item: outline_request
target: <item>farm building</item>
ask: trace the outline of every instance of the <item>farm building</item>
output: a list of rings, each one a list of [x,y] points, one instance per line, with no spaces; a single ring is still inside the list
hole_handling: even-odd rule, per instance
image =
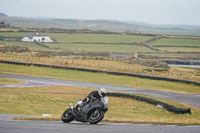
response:
[[[36,34],[24,36],[21,40],[21,41],[34,42],[53,42],[53,41],[49,36],[45,35],[43,35],[36,33]]]

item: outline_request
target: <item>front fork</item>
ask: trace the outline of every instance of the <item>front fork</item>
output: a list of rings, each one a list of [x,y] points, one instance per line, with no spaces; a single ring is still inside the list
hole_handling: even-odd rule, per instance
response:
[[[72,103],[70,103],[70,107],[72,111],[72,113],[75,117],[74,107]]]

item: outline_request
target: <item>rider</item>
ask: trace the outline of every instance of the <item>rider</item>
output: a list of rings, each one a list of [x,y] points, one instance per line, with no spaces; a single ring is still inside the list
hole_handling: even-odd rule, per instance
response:
[[[78,106],[83,106],[83,104],[86,104],[90,99],[94,99],[94,98],[100,101],[102,100],[100,99],[105,97],[107,92],[105,88],[99,88],[98,91],[92,91],[87,97],[82,100],[81,100],[76,104],[76,108]]]

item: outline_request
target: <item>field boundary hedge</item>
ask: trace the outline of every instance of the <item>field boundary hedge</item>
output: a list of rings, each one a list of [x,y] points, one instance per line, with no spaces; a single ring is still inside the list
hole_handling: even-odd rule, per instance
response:
[[[122,93],[110,93],[106,94],[109,96],[118,97],[129,98],[140,101],[148,103],[156,106],[162,109],[166,109],[167,111],[172,112],[176,114],[191,114],[191,109],[189,108],[178,108],[174,106],[161,102],[156,100],[144,97],[135,95],[131,94],[133,95]]]
[[[10,61],[0,60],[0,63],[5,63],[9,64],[22,65],[30,66],[31,65],[41,67],[46,67],[60,69],[74,70],[81,71],[97,73],[102,73],[114,75],[125,76],[135,77],[142,78],[150,79],[155,80],[169,81],[174,82],[178,82],[187,84],[191,84],[195,85],[200,86],[200,82],[191,81],[178,79],[168,78],[164,77],[160,77],[145,75],[129,73],[118,72],[108,71],[99,70],[91,69],[81,68],[71,67],[67,67],[51,65],[42,64],[32,63],[28,63],[20,62]]]
[[[182,65],[200,65],[200,62],[190,62],[186,61],[188,62],[175,60],[174,61],[172,60],[162,60],[166,63],[169,64]]]

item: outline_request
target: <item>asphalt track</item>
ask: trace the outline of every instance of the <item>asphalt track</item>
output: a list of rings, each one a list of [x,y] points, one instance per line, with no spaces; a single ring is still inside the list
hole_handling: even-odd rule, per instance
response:
[[[0,133],[58,133],[88,133],[92,132],[99,133],[138,133],[200,133],[200,126],[188,126],[166,125],[140,124],[122,123],[111,123],[103,122],[96,125],[91,125],[87,123],[83,123],[75,122],[68,124],[63,123],[60,121],[20,121],[12,120],[12,118],[19,117],[22,115],[16,115],[0,114]],[[26,81],[22,84],[10,85],[0,85],[0,87],[25,87],[48,86],[55,86],[59,85],[66,86],[79,86],[91,88],[95,88],[104,87],[110,90],[116,91],[120,91],[132,93],[138,93],[145,94],[157,97],[173,100],[175,101],[193,105],[199,107],[200,107],[199,99],[200,101],[200,95],[179,94],[167,92],[151,90],[139,88],[128,87],[112,85],[99,84],[93,83],[74,81],[56,79],[44,78],[35,77],[29,76],[25,76],[6,74],[0,74],[0,77],[7,78],[17,79]]]
[[[163,91],[151,90],[140,88],[129,87],[113,85],[100,84],[94,83],[85,82],[77,81],[63,80],[59,79],[43,78],[30,76],[14,75],[8,74],[4,74],[0,73],[0,77],[7,78],[9,78],[23,80],[26,82],[22,84],[10,85],[0,85],[0,87],[27,87],[46,86],[55,86],[59,85],[66,86],[78,86],[92,88],[96,88],[103,87],[113,91],[119,91],[131,93],[138,93],[148,95],[155,97],[166,99],[178,102],[195,106],[200,107],[200,95],[188,94],[183,94],[168,92]]]
[[[113,123],[103,122],[96,125],[92,125],[87,123],[72,122],[67,124],[60,121],[22,121],[10,120],[10,118],[15,117],[17,117],[17,115],[4,115],[0,114],[0,133],[95,133],[146,133],[199,133],[200,129],[200,126],[187,126],[167,125],[161,125],[145,124],[141,124],[121,123]]]

